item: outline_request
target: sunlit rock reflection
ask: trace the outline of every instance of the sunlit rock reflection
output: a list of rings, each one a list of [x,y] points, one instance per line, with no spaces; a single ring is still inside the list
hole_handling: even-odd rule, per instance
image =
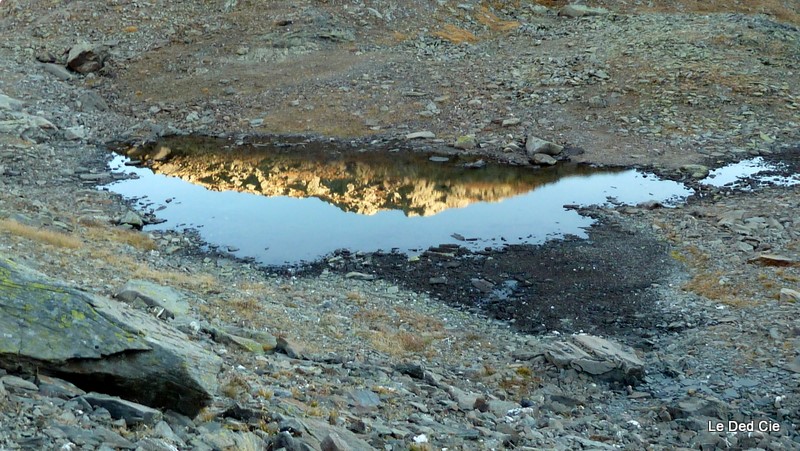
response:
[[[431,216],[448,209],[465,207],[476,202],[495,202],[527,192],[571,174],[589,174],[597,171],[586,167],[567,165],[535,171],[528,168],[513,168],[488,165],[480,169],[468,169],[463,166],[478,159],[453,157],[447,162],[431,162],[428,155],[408,152],[362,151],[353,150],[332,152],[324,147],[326,143],[306,143],[282,147],[267,145],[230,146],[226,141],[195,138],[176,138],[129,151],[128,156],[149,160],[148,165],[154,172],[179,178],[215,191],[240,191],[268,196],[315,197],[334,205],[344,211],[370,215],[386,210],[399,210],[410,216]]]

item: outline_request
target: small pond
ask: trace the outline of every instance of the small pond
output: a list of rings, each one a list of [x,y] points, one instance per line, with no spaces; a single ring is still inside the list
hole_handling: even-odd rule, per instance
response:
[[[587,236],[585,230],[594,220],[564,206],[602,204],[610,201],[631,204],[654,200],[668,204],[683,201],[692,191],[682,185],[633,170],[611,170],[562,163],[552,168],[535,169],[487,164],[479,168],[466,168],[478,158],[441,157],[407,151],[361,151],[349,148],[332,149],[321,143],[260,144],[235,146],[226,141],[192,138],[172,139],[140,151],[132,158],[168,154],[165,159],[144,167],[131,166],[128,157],[116,156],[110,164],[114,172],[135,174],[135,178],[118,181],[105,188],[136,201],[141,210],[153,210],[164,223],[146,227],[150,229],[194,228],[207,243],[271,266],[314,260],[341,248],[357,251],[395,250],[412,254],[438,244],[455,243],[475,249],[525,243],[535,244],[567,235]]]

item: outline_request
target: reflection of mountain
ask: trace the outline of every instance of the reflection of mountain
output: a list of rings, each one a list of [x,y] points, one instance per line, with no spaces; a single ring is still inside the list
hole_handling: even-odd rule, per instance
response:
[[[428,155],[403,152],[357,152],[327,147],[329,143],[316,143],[288,148],[242,146],[231,149],[223,148],[228,143],[192,138],[173,138],[157,145],[128,152],[134,157],[152,155],[164,147],[171,149],[167,161],[154,161],[150,165],[155,172],[176,177],[215,190],[230,190],[255,193],[267,196],[316,197],[347,211],[370,215],[382,210],[401,210],[408,216],[430,216],[450,208],[463,207],[475,202],[494,202],[526,192],[570,174],[595,172],[588,168],[571,165],[537,171],[526,168],[490,166],[480,169],[464,169],[461,162],[435,163],[428,160]]]

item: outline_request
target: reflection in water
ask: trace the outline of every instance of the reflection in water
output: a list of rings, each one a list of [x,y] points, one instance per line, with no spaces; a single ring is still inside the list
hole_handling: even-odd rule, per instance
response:
[[[598,173],[588,166],[566,165],[535,171],[529,169],[491,165],[478,170],[465,168],[464,164],[472,160],[459,161],[455,156],[452,161],[437,163],[429,160],[429,155],[405,152],[332,152],[319,143],[310,143],[282,149],[246,146],[223,150],[219,141],[181,138],[137,150],[134,156],[153,154],[164,148],[170,148],[170,157],[164,162],[154,161],[150,166],[156,173],[177,177],[215,191],[240,191],[272,197],[281,196],[300,198],[315,197],[348,212],[371,215],[381,211],[402,211],[408,216],[431,216],[448,209],[465,207],[476,202],[494,202],[530,191],[538,186],[553,182],[566,175]]]
[[[691,194],[689,190],[674,182],[661,180],[633,171],[603,171],[582,166],[566,165],[540,170],[489,165],[481,169],[463,169],[464,161],[430,162],[427,155],[385,152],[322,151],[318,143],[282,149],[251,147],[224,148],[217,142],[187,140],[164,143],[150,149],[141,150],[133,157],[151,156],[167,145],[171,150],[168,160],[153,163],[152,169],[124,167],[124,157],[116,157],[111,166],[117,171],[134,172],[140,177],[112,184],[107,188],[130,198],[146,198],[149,205],[159,206],[158,216],[168,221],[159,227],[166,228],[184,224],[197,228],[208,243],[240,248],[236,255],[253,257],[264,264],[280,264],[311,260],[341,248],[362,251],[398,249],[405,252],[445,243],[456,243],[479,248],[518,243],[536,243],[570,234],[582,236],[594,220],[562,207],[566,204],[601,204],[611,196],[620,202],[635,203],[654,199],[662,201]]]

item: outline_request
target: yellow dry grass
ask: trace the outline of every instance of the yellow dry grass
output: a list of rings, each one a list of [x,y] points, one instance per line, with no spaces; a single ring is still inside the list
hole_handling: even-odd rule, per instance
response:
[[[420,353],[426,350],[434,340],[434,337],[427,335],[420,335],[404,331],[391,332],[383,331],[371,331],[368,336],[368,340],[375,350],[382,352],[394,357],[400,356],[411,353]]]
[[[170,270],[150,268],[147,264],[136,261],[131,257],[126,255],[120,254],[107,249],[97,249],[89,253],[89,257],[104,261],[104,263],[117,271],[129,274],[133,278],[147,279],[159,284],[174,285],[195,290],[199,289],[204,290],[209,290],[218,284],[217,280],[214,276],[207,274],[194,274]]]
[[[507,32],[516,29],[522,24],[517,21],[507,21],[501,19],[493,13],[486,7],[482,5],[475,17],[478,22],[488,27],[490,30],[498,32]]]
[[[13,235],[25,238],[34,241],[48,244],[57,247],[73,249],[78,249],[83,245],[82,241],[77,237],[60,232],[29,226],[10,219],[0,220],[0,230],[4,231]]]
[[[139,250],[148,251],[156,249],[156,242],[148,235],[138,231],[125,229],[89,226],[86,231],[86,235],[93,241],[98,242],[114,242],[128,245]]]
[[[478,42],[478,38],[472,33],[467,30],[457,27],[451,24],[445,24],[442,30],[433,33],[433,35],[440,38],[456,44],[460,44],[465,42],[470,43],[474,43]]]

